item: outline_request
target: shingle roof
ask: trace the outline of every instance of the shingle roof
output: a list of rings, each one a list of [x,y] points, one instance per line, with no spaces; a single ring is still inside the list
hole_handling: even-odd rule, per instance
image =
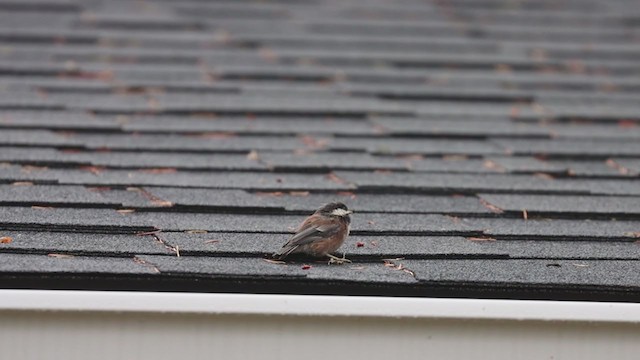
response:
[[[640,301],[640,269],[640,12],[635,1],[470,0],[426,1],[337,0],[199,1],[0,0],[0,287],[161,290],[530,298]],[[354,264],[338,266],[299,257],[283,265],[267,260],[305,216],[324,203],[337,199],[355,209],[351,236],[342,248]]]

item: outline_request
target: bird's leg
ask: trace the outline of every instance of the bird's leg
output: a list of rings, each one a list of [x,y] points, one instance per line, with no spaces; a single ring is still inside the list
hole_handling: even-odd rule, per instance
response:
[[[327,254],[327,256],[328,256],[330,260],[329,260],[328,264],[338,264],[351,263],[351,261],[350,260],[345,258],[346,254],[344,252],[342,258],[334,256],[335,255]]]

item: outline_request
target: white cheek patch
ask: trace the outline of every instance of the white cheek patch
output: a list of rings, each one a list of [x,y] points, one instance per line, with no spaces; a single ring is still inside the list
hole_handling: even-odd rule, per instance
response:
[[[339,208],[335,209],[334,209],[331,214],[335,216],[344,216],[349,214],[350,213],[346,210]]]

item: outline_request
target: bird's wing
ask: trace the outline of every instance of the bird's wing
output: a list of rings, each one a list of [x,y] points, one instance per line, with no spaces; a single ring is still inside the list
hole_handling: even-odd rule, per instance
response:
[[[340,224],[336,224],[332,222],[328,223],[320,219],[313,217],[309,217],[302,225],[286,244],[277,252],[273,256],[277,259],[283,259],[296,250],[299,246],[311,243],[315,241],[327,238],[339,231],[340,227]]]
[[[308,224],[311,226],[304,227],[297,232],[289,241],[286,245],[289,246],[298,246],[313,242],[313,241],[326,238],[330,236],[338,231],[340,226],[339,224],[322,224],[318,225],[312,224]]]

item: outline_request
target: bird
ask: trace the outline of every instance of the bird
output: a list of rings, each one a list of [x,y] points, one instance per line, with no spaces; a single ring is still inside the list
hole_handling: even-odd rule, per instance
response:
[[[334,256],[331,253],[335,251],[342,245],[349,234],[352,210],[349,210],[345,204],[340,202],[331,202],[317,209],[313,214],[306,218],[286,244],[284,244],[280,250],[273,254],[273,258],[277,260],[283,260],[291,254],[299,253],[309,255],[316,258],[327,257],[330,259],[329,264],[335,263],[340,264],[352,261],[347,259]]]

